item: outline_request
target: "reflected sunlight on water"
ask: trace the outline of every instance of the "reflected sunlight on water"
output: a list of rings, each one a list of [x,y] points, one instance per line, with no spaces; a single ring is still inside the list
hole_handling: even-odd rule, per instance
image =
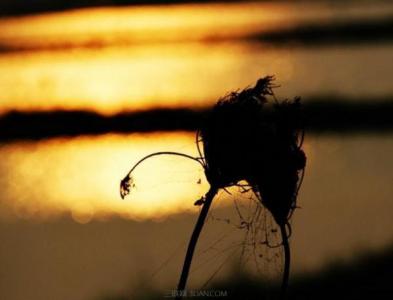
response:
[[[140,6],[125,8],[93,8],[18,18],[6,18],[0,22],[0,41],[4,46],[18,48],[65,46],[101,46],[111,44],[123,44],[143,42],[172,41],[183,41],[241,37],[277,26],[294,17],[287,5],[279,4],[271,5],[267,4],[249,3],[233,4],[196,4],[161,6]]]
[[[135,162],[147,154],[157,151],[178,151],[196,156],[195,137],[192,133],[174,132],[167,133],[141,134],[52,139],[35,142],[24,141],[0,144],[0,231],[3,243],[2,262],[11,269],[3,285],[7,295],[13,295],[21,289],[11,288],[20,282],[33,283],[28,292],[51,282],[48,294],[62,294],[64,272],[69,272],[74,279],[75,270],[80,270],[74,282],[83,282],[83,287],[73,290],[74,295],[94,294],[99,286],[110,290],[114,284],[107,281],[109,271],[114,281],[127,287],[145,276],[141,270],[157,270],[170,256],[175,258],[161,274],[161,278],[152,280],[152,286],[173,286],[184,251],[178,246],[186,243],[199,208],[192,204],[206,192],[207,186],[202,168],[193,161],[177,157],[157,157],[145,162],[134,173],[136,187],[124,201],[119,198],[119,182]],[[315,135],[307,136],[304,144],[308,159],[305,179],[299,195],[298,204],[301,208],[293,216],[292,259],[293,273],[315,270],[334,259],[350,259],[365,249],[378,249],[390,244],[393,238],[392,195],[393,160],[388,156],[393,150],[392,134],[380,135]],[[226,236],[229,243],[243,241],[244,231],[234,231],[241,218],[232,205],[219,196],[214,200],[204,232],[206,244],[200,249],[201,257],[192,276],[195,284],[199,287],[215,264],[224,262],[241,248],[229,248],[228,243],[216,244]],[[206,260],[203,254],[209,248],[214,248]],[[242,206],[247,206],[244,197],[237,198]],[[67,295],[60,299],[85,299]],[[19,299],[27,299],[24,291]],[[85,280],[91,285],[85,289]],[[151,222],[152,218],[163,222]],[[272,268],[278,267],[274,261]],[[193,216],[184,213],[193,212]],[[38,296],[31,299],[42,299]]]
[[[207,189],[202,168],[193,161],[173,156],[161,156],[148,160],[137,169],[134,174],[136,186],[125,200],[121,200],[119,193],[119,181],[139,159],[152,152],[161,151],[179,151],[197,156],[194,144],[194,135],[185,133],[164,133],[160,134],[118,136],[112,135],[71,139],[57,139],[40,142],[23,142],[4,145],[0,147],[1,159],[0,166],[0,185],[2,189],[1,214],[4,217],[38,220],[50,219],[65,213],[71,213],[74,220],[83,224],[94,218],[104,218],[116,215],[132,219],[155,218],[159,219],[169,214],[199,210],[192,204],[203,195]],[[200,178],[202,184],[197,184]]]
[[[291,97],[295,94],[303,96],[321,94],[360,96],[393,94],[390,79],[393,75],[392,45],[308,49],[296,48],[278,48],[235,38],[248,36],[258,31],[268,30],[274,27],[292,26],[297,23],[318,19],[332,22],[334,18],[369,17],[375,14],[382,15],[384,9],[349,9],[344,7],[338,12],[329,6],[308,4],[307,9],[303,9],[301,4],[238,3],[234,4],[191,4],[166,7],[161,6],[114,8],[97,8],[31,16],[6,18],[0,19],[0,51],[0,79],[1,95],[0,114],[13,110],[87,109],[110,115],[125,110],[136,110],[163,107],[198,107],[210,105],[227,92],[253,84],[256,78],[269,74],[275,74],[283,88],[279,90],[280,96]],[[13,51],[19,49],[28,49],[37,51]],[[392,10],[388,4],[387,12]]]
[[[279,99],[300,94],[306,102],[314,95],[351,96],[355,101],[393,94],[393,45],[389,43],[318,47],[273,47],[245,39],[249,36],[267,30],[292,26],[301,22],[343,20],[391,14],[393,4],[345,5],[300,3],[293,4],[252,3],[192,4],[163,6],[108,8],[92,8],[31,16],[0,18],[0,116],[12,110],[84,109],[108,115],[120,112],[164,107],[175,108],[181,107],[196,108],[209,106],[226,93],[255,83],[256,78],[273,73],[282,87],[276,91]],[[186,243],[200,208],[193,205],[208,189],[202,167],[193,161],[173,156],[159,156],[146,161],[134,173],[135,187],[125,200],[120,199],[119,182],[141,157],[156,151],[175,151],[197,156],[194,133],[181,132],[144,134],[86,136],[0,143],[0,232],[3,245],[0,249],[1,271],[0,289],[7,299],[90,299],[117,286],[120,293],[130,288],[130,284],[145,278],[144,270],[155,270],[162,261],[168,262],[168,256],[179,242]],[[384,135],[314,135],[306,137],[307,168],[298,203],[300,207],[293,217],[293,272],[312,270],[333,259],[354,257],[361,249],[383,247],[393,240],[392,197],[393,161],[390,156],[393,151],[393,139],[390,133]],[[234,229],[228,221],[231,212],[240,217],[230,201],[240,194],[233,193],[232,199],[223,192],[214,201],[205,231],[209,247],[219,249],[215,241]],[[164,272],[164,281],[178,275],[177,265],[171,264]],[[175,259],[183,259],[183,252],[175,254]],[[64,281],[73,288],[64,290]]]
[[[268,73],[275,73],[282,81],[290,78],[292,73],[291,57],[274,53],[266,54],[259,52],[260,48],[255,45],[233,44],[224,44],[207,47],[200,44],[144,46],[129,48],[109,48],[100,51],[92,50],[69,53],[42,53],[7,55],[0,56],[0,85],[11,87],[17,85],[19,89],[9,88],[2,90],[2,102],[0,106],[0,112],[15,109],[19,110],[64,108],[71,109],[92,109],[106,114],[125,110],[145,109],[162,106],[168,107],[205,106],[234,88],[243,87],[254,82],[260,75],[262,70]]]
[[[173,156],[161,156],[148,160],[137,168],[134,174],[136,187],[125,200],[121,200],[119,193],[119,183],[134,163],[147,154],[158,151],[177,151],[196,156],[195,138],[192,133],[165,133],[141,134],[55,139],[37,142],[14,142],[0,146],[0,187],[2,194],[0,201],[0,223],[27,220],[29,224],[42,221],[56,220],[66,214],[70,214],[75,221],[82,224],[119,217],[136,220],[164,219],[170,215],[188,212],[198,213],[200,209],[192,204],[203,195],[208,188],[202,168],[193,161]],[[323,256],[330,257],[332,251],[350,253],[357,244],[379,247],[392,239],[392,199],[393,192],[391,182],[393,167],[391,159],[386,159],[386,155],[392,152],[393,142],[390,135],[372,136],[360,135],[349,138],[345,136],[308,136],[304,147],[308,158],[305,179],[299,195],[298,204],[301,208],[296,211],[293,221],[294,236],[293,247],[304,249],[294,253],[294,261],[307,261],[309,265],[317,265]],[[232,202],[227,202],[224,193],[214,201],[214,212],[224,217]],[[304,258],[301,254],[309,251],[320,254]],[[330,237],[327,243],[325,235]]]
[[[0,200],[0,219],[5,220],[23,219],[41,221],[56,218],[70,212],[73,219],[80,223],[86,223],[94,219],[103,220],[115,216],[119,216],[135,220],[160,219],[172,214],[187,212],[198,212],[199,208],[193,205],[195,201],[201,198],[207,191],[208,187],[203,168],[194,161],[175,156],[159,156],[151,158],[142,163],[133,173],[133,179],[136,186],[124,200],[120,199],[119,188],[120,181],[138,160],[151,153],[161,151],[176,151],[198,157],[194,133],[167,132],[163,133],[119,135],[105,135],[97,137],[61,138],[35,142],[17,142],[0,145],[0,186],[3,196]],[[306,143],[305,147],[309,156],[308,164],[312,164],[313,154]],[[217,207],[225,205],[227,201],[223,200],[216,203]]]
[[[275,74],[282,87],[276,91],[279,97],[291,97],[301,94],[307,102],[307,95],[329,94],[334,95],[347,95],[361,101],[363,97],[393,94],[393,88],[389,79],[393,77],[393,46],[371,46],[349,49],[328,48],[319,50],[285,49],[274,49],[261,45],[250,43],[221,43],[208,45],[190,43],[186,44],[149,45],[126,48],[106,48],[102,50],[87,50],[71,52],[38,52],[0,55],[0,84],[3,88],[1,97],[0,114],[13,109],[22,110],[48,110],[57,108],[70,109],[89,109],[105,114],[112,114],[124,110],[136,110],[163,107],[199,107],[213,104],[220,97],[230,91],[253,84],[255,79],[267,74]],[[366,65],[368,72],[362,72]],[[341,72],[336,72],[339,64]]]
[[[69,11],[22,17],[12,17],[0,19],[0,45],[6,48],[23,49],[27,48],[85,46],[90,47],[103,46],[113,44],[123,44],[145,42],[212,40],[226,38],[245,37],[274,28],[284,28],[302,22],[325,22],[341,20],[362,19],[378,16],[389,15],[393,6],[388,3],[377,5],[343,5],[336,7],[322,3],[262,3],[245,1],[241,3],[216,3],[142,6],[120,7],[110,7],[79,9]]]

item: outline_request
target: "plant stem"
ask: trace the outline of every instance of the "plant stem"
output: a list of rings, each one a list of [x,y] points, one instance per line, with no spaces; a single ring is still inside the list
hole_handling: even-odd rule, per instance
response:
[[[280,230],[281,231],[282,243],[284,250],[284,269],[282,282],[280,299],[283,300],[286,298],[289,281],[290,263],[290,250],[287,232],[286,231],[286,225],[284,224],[279,224]]]
[[[183,153],[168,151],[164,151],[162,152],[156,152],[148,155],[139,160],[131,169],[123,179],[121,182],[120,187],[120,195],[123,200],[128,193],[129,195],[129,186],[128,182],[131,178],[131,174],[141,163],[150,158],[155,156],[166,155],[171,155],[178,156],[190,159],[198,163],[204,168],[206,168],[204,164],[203,159],[194,157]]]
[[[165,151],[161,152],[156,152],[148,155],[139,160],[132,168],[128,173],[127,176],[131,176],[129,175],[134,171],[137,166],[147,159],[153,157],[153,156],[166,155],[172,155],[179,156],[193,160],[199,163],[203,168],[204,166],[204,165],[201,161],[194,157],[183,153],[168,151]]]
[[[218,189],[214,187],[210,187],[209,191],[205,194],[205,201],[196,223],[188,245],[188,247],[185,258],[182,270],[177,289],[178,293],[176,299],[178,300],[182,299],[182,293],[185,289],[192,260],[195,248],[201,232],[207,215],[213,199],[218,191]]]

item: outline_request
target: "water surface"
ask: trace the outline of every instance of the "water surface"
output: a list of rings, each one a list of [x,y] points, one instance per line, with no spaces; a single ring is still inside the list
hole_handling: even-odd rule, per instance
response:
[[[0,259],[3,266],[0,283],[2,292],[9,299],[40,299],[56,295],[56,299],[90,299],[96,295],[127,292],[131,289],[141,289],[140,280],[146,277],[155,287],[172,288],[176,282],[188,238],[200,208],[192,204],[207,190],[202,169],[195,162],[173,157],[159,157],[143,165],[135,176],[136,188],[126,200],[121,200],[118,191],[119,181],[133,163],[145,154],[160,150],[172,150],[195,154],[194,135],[187,133],[162,133],[141,135],[111,135],[91,138],[57,139],[39,142],[17,142],[0,146],[0,187],[2,191],[0,202],[0,233],[2,240]],[[315,270],[332,261],[353,259],[363,251],[382,249],[393,241],[391,210],[393,192],[391,183],[393,162],[388,155],[393,151],[392,135],[359,135],[355,136],[308,136],[305,145],[308,158],[305,180],[298,199],[300,209],[296,210],[293,220],[293,235],[292,242],[294,274],[310,270]],[[242,239],[244,232],[235,228],[230,224],[240,221],[229,195],[224,192],[214,202],[213,213],[216,218],[209,221],[195,263],[196,270],[192,273],[191,285],[198,287],[226,260],[225,268],[216,276],[224,276],[238,253],[226,250],[229,243],[218,243],[215,250],[205,257],[202,251],[226,236],[230,241]],[[73,289],[63,288],[74,285]]]
[[[338,8],[324,4],[287,4],[239,3],[235,4],[193,4],[164,7],[160,6],[120,8],[95,8],[32,16],[7,18],[0,19],[0,45],[4,51],[0,53],[0,114],[14,110],[80,109],[97,111],[104,114],[111,114],[126,110],[137,110],[164,107],[198,107],[210,105],[228,92],[254,84],[256,79],[273,73],[282,87],[276,92],[282,97],[302,96],[307,100],[310,96],[324,94],[362,99],[393,94],[390,79],[393,75],[393,50],[391,44],[364,45],[360,47],[340,46],[322,48],[274,47],[250,41],[246,38],[260,31],[278,30],[318,20],[318,24],[331,24],[340,20],[362,20],[389,15],[393,10],[392,5],[343,5]]]

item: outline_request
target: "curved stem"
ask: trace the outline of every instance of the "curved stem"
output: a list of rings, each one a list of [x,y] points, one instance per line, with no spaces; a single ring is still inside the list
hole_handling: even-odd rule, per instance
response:
[[[201,161],[194,157],[189,155],[177,152],[165,151],[163,152],[156,152],[148,155],[143,158],[136,163],[128,173],[126,177],[130,175],[135,169],[137,166],[147,159],[153,157],[153,156],[166,155],[174,155],[183,157],[194,160],[195,161],[199,163],[203,167],[204,167],[203,163]]]
[[[282,244],[284,249],[284,269],[282,282],[281,289],[281,294],[280,299],[282,300],[286,299],[287,291],[289,282],[290,262],[290,250],[287,232],[286,231],[286,225],[284,224],[280,224],[279,226],[280,228],[282,240]]]
[[[203,206],[197,221],[190,239],[185,258],[182,270],[177,289],[178,294],[176,298],[178,300],[182,299],[183,294],[185,289],[192,260],[195,248],[204,224],[207,215],[211,204],[214,197],[218,191],[218,189],[212,186],[207,193],[205,197],[205,202]]]

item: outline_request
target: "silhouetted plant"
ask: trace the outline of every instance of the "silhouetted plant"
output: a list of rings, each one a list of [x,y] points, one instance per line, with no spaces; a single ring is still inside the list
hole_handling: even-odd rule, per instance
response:
[[[273,84],[274,77],[268,76],[258,80],[254,87],[231,93],[219,100],[207,117],[202,127],[196,133],[196,143],[200,157],[193,157],[182,153],[172,152],[159,152],[148,155],[139,161],[121,182],[121,195],[123,199],[129,192],[132,186],[131,172],[142,162],[150,157],[158,155],[178,155],[194,160],[203,166],[210,188],[204,197],[195,203],[203,206],[193,232],[191,236],[178,286],[178,292],[185,289],[194,251],[208,212],[214,197],[220,189],[237,186],[244,191],[251,189],[263,205],[269,210],[280,229],[285,258],[282,286],[283,297],[288,285],[290,258],[290,252],[288,240],[291,231],[289,221],[296,206],[296,199],[303,177],[306,160],[302,147],[304,132],[302,123],[300,98],[296,98],[292,101],[286,100],[280,102],[274,97],[273,88],[278,87]]]

